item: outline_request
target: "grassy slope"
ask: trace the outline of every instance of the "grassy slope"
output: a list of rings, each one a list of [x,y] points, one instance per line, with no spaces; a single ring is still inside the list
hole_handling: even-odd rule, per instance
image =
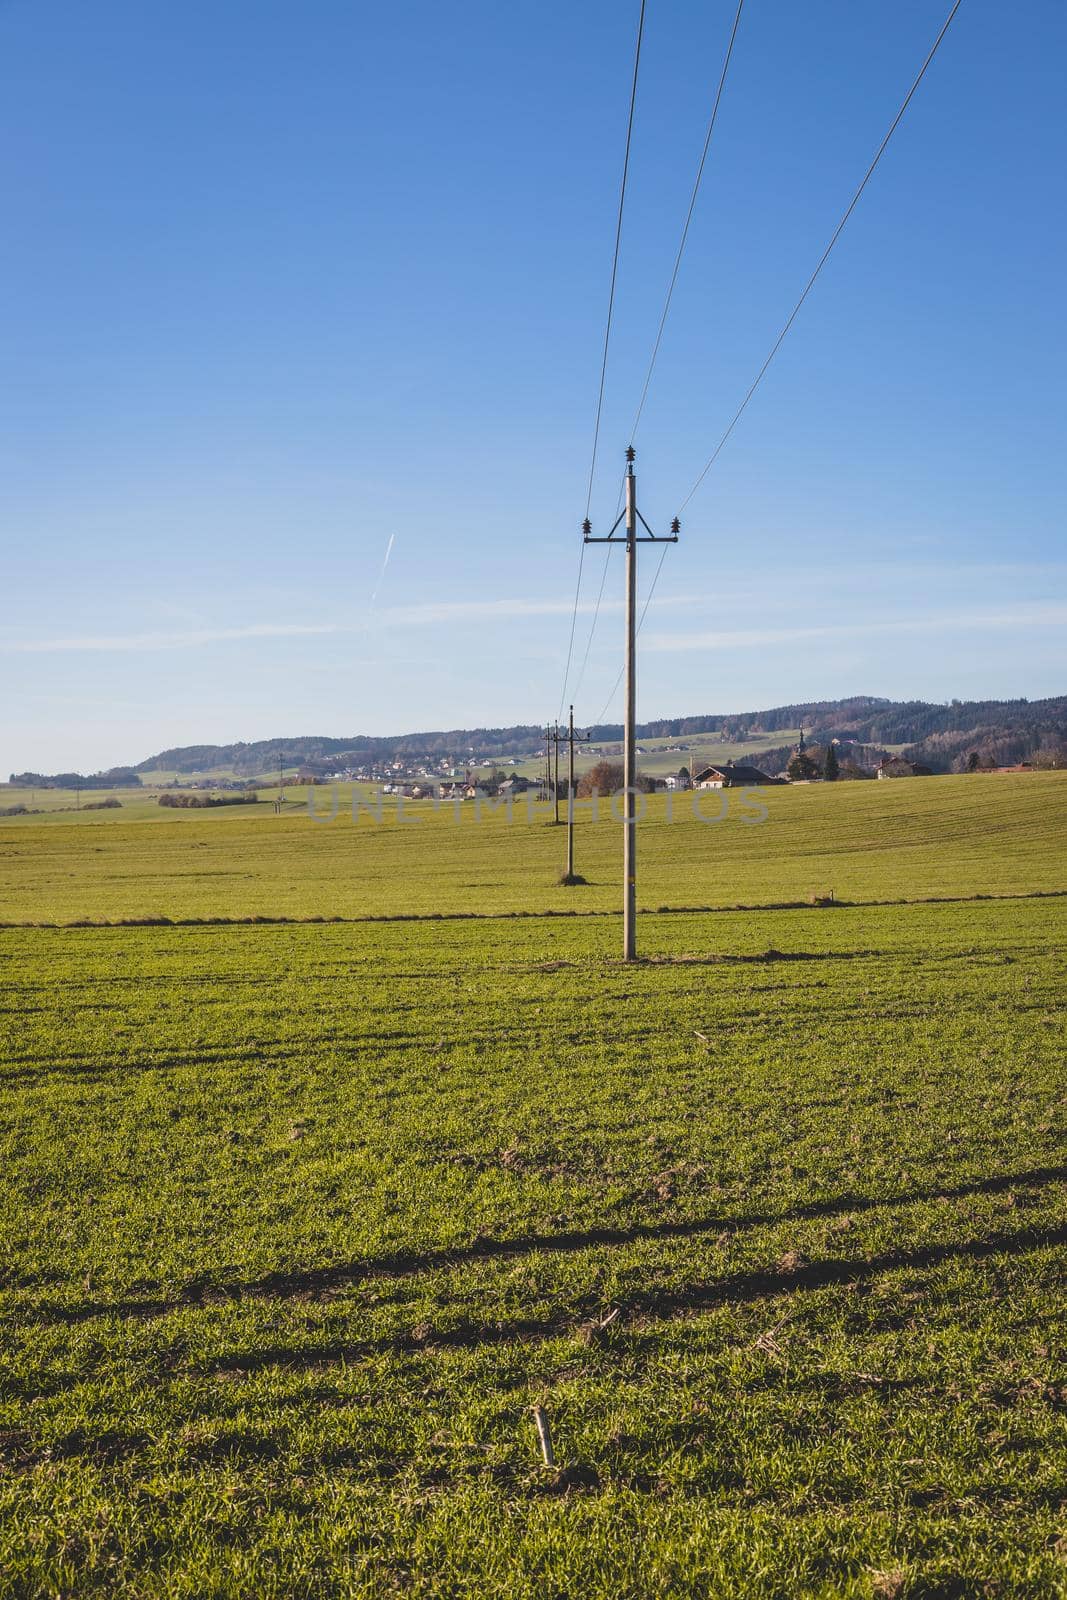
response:
[[[26,806],[28,815],[20,818],[0,817],[0,824],[7,826],[25,826],[45,820],[52,824],[62,816],[78,822],[86,815],[89,806],[110,798],[118,799],[125,811],[137,816],[151,816],[158,802],[158,791],[124,788],[83,790],[79,792],[71,789],[32,789],[9,785],[0,785],[0,809],[17,805]]]
[[[531,823],[518,805],[509,825],[501,814],[476,819],[472,804],[437,811],[416,801],[399,825],[390,806],[381,824],[361,811],[358,823],[343,806],[336,821],[315,824],[295,802],[278,818],[270,804],[177,814],[149,806],[140,820],[105,811],[77,819],[11,819],[0,831],[0,921],[143,916],[312,916],[614,908],[618,905],[619,833],[604,805],[597,824],[584,804],[576,828],[577,864],[591,884],[580,890],[560,890],[554,881],[563,862],[564,829],[550,826],[551,808],[539,810]],[[1008,893],[1067,887],[1061,841],[1067,834],[1067,774],[1053,773],[771,789],[761,795],[770,815],[761,825],[744,824],[740,795],[727,793],[728,817],[717,825],[694,821],[690,796],[679,796],[669,823],[666,797],[653,797],[640,838],[639,896],[646,907],[760,904],[796,899],[833,887],[838,898],[856,901],[950,894]],[[700,802],[707,816],[716,815],[723,796],[707,793]],[[321,790],[315,804],[328,811],[329,791]]]
[[[1062,1242],[1062,900],[1050,899],[647,917],[641,928],[648,965],[617,965],[617,917],[263,927],[22,929],[6,931],[2,1215],[8,1253],[0,1305],[0,1594],[187,1596],[954,1595],[1055,1593],[1063,1568],[1055,1547],[1063,1441],[1054,1246]],[[550,878],[560,839],[546,826],[401,829],[218,815],[129,824],[106,812],[107,827],[42,826],[2,835],[5,914],[227,914],[280,899],[295,912],[560,902]],[[641,838],[646,894],[682,905],[783,898],[827,881],[856,901],[1062,888],[1062,779],[963,781],[776,792],[764,827],[650,824]],[[528,1406],[548,1407],[565,1475],[539,1467]],[[584,862],[615,878],[618,830],[585,823]],[[607,880],[581,904],[614,906]]]

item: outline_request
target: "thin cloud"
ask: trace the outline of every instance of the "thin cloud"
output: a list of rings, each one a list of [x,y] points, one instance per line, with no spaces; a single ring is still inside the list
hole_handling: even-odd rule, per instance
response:
[[[936,614],[915,618],[903,618],[834,625],[723,630],[684,634],[656,634],[645,636],[642,641],[645,650],[662,653],[740,648],[834,638],[850,638],[950,631],[971,631],[984,628],[1005,630],[1060,626],[1067,623],[1067,604],[1020,606],[1010,611]]]
[[[335,624],[256,624],[240,627],[205,629],[177,632],[147,632],[138,634],[77,636],[40,640],[0,640],[0,649],[9,653],[108,652],[129,652],[194,648],[209,643],[250,639],[331,634],[340,631]]]
[[[652,652],[677,652],[741,648],[809,640],[964,630],[979,628],[1006,629],[1063,625],[1067,620],[1067,604],[1024,604],[998,611],[951,612],[853,623],[810,626],[789,625],[692,632],[642,634],[642,646]],[[100,635],[79,635],[40,639],[0,639],[0,653],[15,654],[142,652],[193,649],[215,643],[360,634],[367,636],[367,626],[323,622],[305,624],[265,623],[240,626]],[[499,622],[570,616],[574,601],[563,599],[508,598],[496,600],[468,600],[425,602],[377,609],[379,622],[401,628],[453,624],[466,621]],[[655,609],[659,613],[722,605],[729,592],[726,587],[714,599],[697,593],[658,596]],[[622,600],[602,598],[600,614],[621,612]],[[594,612],[593,600],[579,604],[580,616]],[[764,590],[758,598],[765,608],[776,603]],[[730,603],[741,603],[735,593]]]
[[[453,622],[465,620],[488,620],[572,614],[573,600],[502,599],[500,600],[431,602],[382,608],[378,615],[387,622],[399,625],[421,625],[437,622]],[[601,609],[619,609],[621,602],[602,602]],[[592,612],[592,602],[579,606],[579,611]]]
[[[156,630],[130,634],[80,635],[38,639],[0,639],[0,653],[35,654],[90,652],[141,652],[189,649],[217,642],[363,633],[365,627],[326,622],[315,624],[265,624],[170,631]],[[570,614],[570,601],[506,599],[497,601],[430,602],[378,609],[379,620],[398,626],[423,626],[467,620],[504,620]],[[601,610],[618,610],[622,602],[603,602]],[[581,611],[592,611],[592,604],[581,606]]]
[[[570,618],[575,605],[572,599],[527,599],[508,598],[497,600],[470,600],[431,602],[381,608],[377,614],[383,621],[402,626],[477,620],[486,621],[558,616]],[[657,608],[667,610],[712,604],[711,597],[689,594],[685,595],[664,595],[657,598]],[[622,599],[603,597],[599,605],[600,614],[622,612]],[[578,615],[591,615],[598,607],[593,599],[580,602]],[[752,590],[751,598],[755,600],[762,595],[762,591]]]

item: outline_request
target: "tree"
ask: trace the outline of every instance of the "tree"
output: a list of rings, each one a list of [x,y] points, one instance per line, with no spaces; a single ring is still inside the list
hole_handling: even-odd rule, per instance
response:
[[[975,772],[979,766],[979,754],[977,750],[972,750],[967,759],[967,772]]]
[[[602,796],[610,795],[621,791],[625,786],[625,770],[623,764],[602,760],[582,775],[578,783],[577,792],[580,797],[590,797],[594,792]]]
[[[807,755],[796,751],[791,757],[786,768],[787,777],[792,781],[811,781],[819,776],[819,770],[815,762]]]
[[[839,766],[836,747],[832,740],[827,747],[824,769],[824,781],[836,781],[839,775]]]

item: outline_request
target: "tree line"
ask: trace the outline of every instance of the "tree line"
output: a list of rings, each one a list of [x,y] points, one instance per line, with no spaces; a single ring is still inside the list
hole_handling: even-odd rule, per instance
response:
[[[134,788],[142,786],[142,780],[137,769],[129,767],[118,767],[87,775],[76,772],[64,772],[51,774],[29,771],[10,774],[8,782],[13,786],[23,788],[94,789],[113,788]]]

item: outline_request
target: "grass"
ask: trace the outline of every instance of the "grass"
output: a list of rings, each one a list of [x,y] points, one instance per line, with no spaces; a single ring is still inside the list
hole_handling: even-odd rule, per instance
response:
[[[0,808],[25,806],[27,815],[21,818],[0,816],[0,824],[25,826],[28,821],[53,821],[60,816],[79,819],[90,805],[109,798],[118,799],[125,808],[132,808],[139,814],[147,814],[146,807],[157,803],[159,791],[136,788],[68,789],[39,787],[35,789],[3,783],[0,787]]]
[[[0,825],[0,922],[165,916],[368,916],[575,910],[575,898],[556,884],[565,860],[565,828],[551,826],[552,808],[516,805],[510,825],[502,813],[477,815],[472,802],[435,808],[428,802],[408,802],[401,816],[387,799],[380,824],[363,806],[353,822],[349,789],[342,789],[336,821],[313,822],[296,796],[277,817],[270,802],[206,812],[166,812],[151,802],[139,816],[122,810],[49,818],[10,818]],[[1067,834],[1067,777],[1055,772],[1003,776],[994,781],[969,777],[771,789],[761,792],[768,819],[756,825],[741,818],[756,816],[736,791],[698,796],[704,816],[714,817],[724,801],[729,810],[721,823],[695,821],[691,795],[651,798],[640,836],[639,900],[644,907],[757,905],[803,900],[832,888],[838,900],[863,901],[1067,888],[1056,842]],[[590,883],[580,894],[581,910],[613,910],[618,906],[619,832],[604,803],[597,823],[586,801],[576,811],[576,868]],[[313,802],[328,818],[331,792],[319,789]]]
[[[618,963],[617,826],[581,823],[579,891],[557,887],[562,830],[535,823],[314,824],[303,818],[102,814],[100,827],[41,820],[0,834],[4,918],[24,923],[97,916],[410,915],[414,920],[185,926],[13,927],[3,932],[5,1032],[0,1208],[7,1245],[0,1308],[0,1595],[165,1597],[312,1596],[1046,1596],[1062,1591],[1064,1376],[1056,1367],[1064,1229],[1061,830],[1067,787],[1055,773],[978,786],[964,779],[773,792],[766,824],[649,821],[640,838],[645,903],[727,907],[644,915],[639,966]],[[799,899],[831,885],[842,905],[739,912],[730,905]],[[542,1466],[530,1407],[549,1413],[560,1469]],[[513,918],[515,908],[588,914]]]

